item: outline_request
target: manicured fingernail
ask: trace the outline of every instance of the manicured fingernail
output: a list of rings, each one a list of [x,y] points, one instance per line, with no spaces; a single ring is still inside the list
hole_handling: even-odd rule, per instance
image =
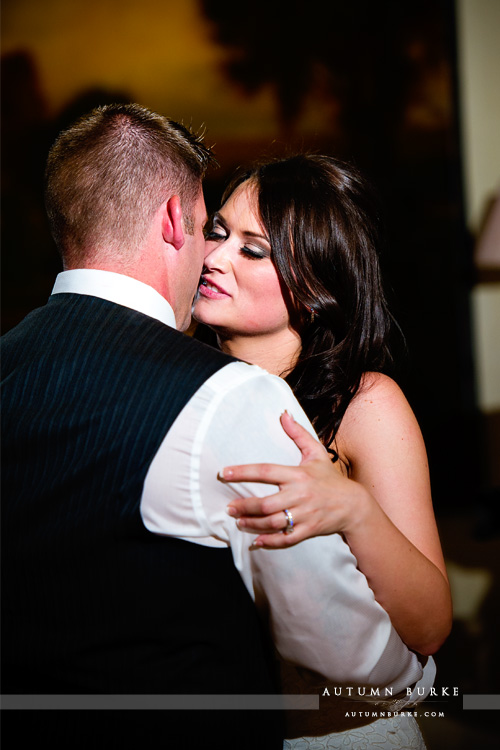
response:
[[[252,542],[252,546],[255,547],[261,547],[263,546],[263,542],[257,538]]]
[[[226,479],[227,479],[231,478],[234,474],[233,470],[229,468],[224,468],[222,472],[223,477]]]
[[[226,508],[226,510],[227,514],[233,517],[237,516],[237,512],[235,508],[229,505]]]

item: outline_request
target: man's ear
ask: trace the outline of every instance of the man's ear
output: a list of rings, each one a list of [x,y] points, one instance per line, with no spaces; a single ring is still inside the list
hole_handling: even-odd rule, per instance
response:
[[[179,196],[175,195],[166,201],[162,219],[162,232],[164,241],[172,245],[177,251],[183,246],[185,241],[184,235],[182,211],[181,204]]]

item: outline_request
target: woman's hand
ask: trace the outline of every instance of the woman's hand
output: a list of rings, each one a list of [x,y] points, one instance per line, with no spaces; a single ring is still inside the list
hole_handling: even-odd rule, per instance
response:
[[[252,464],[228,467],[223,470],[221,479],[228,482],[258,482],[279,486],[279,492],[262,498],[252,497],[232,501],[228,507],[228,513],[237,520],[240,530],[257,535],[253,545],[276,549],[291,546],[310,537],[338,532],[345,533],[354,519],[360,517],[360,507],[369,495],[360,484],[344,477],[323,446],[314,438],[286,412],[280,417],[283,428],[300,450],[303,456],[300,465],[295,467],[272,464]],[[289,523],[285,508],[291,515],[293,526]]]
[[[286,547],[313,536],[337,532],[342,534],[381,606],[389,613],[392,623],[403,640],[411,649],[425,655],[434,653],[448,635],[451,626],[452,612],[449,586],[433,510],[425,446],[416,420],[404,396],[394,381],[380,374],[371,374],[345,414],[337,438],[349,460],[352,480],[342,476],[337,466],[331,462],[324,448],[286,414],[282,418],[282,426],[303,453],[299,467],[265,465],[229,467],[222,474],[226,481],[254,481],[278,484],[280,492],[261,499],[233,500],[229,506],[242,529],[258,534],[256,545],[272,548]],[[293,533],[283,533],[287,526],[285,508],[292,513],[294,525]]]

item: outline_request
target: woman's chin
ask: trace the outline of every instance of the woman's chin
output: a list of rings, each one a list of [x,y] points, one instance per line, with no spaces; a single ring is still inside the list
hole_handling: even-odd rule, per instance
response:
[[[193,306],[192,313],[192,319],[197,322],[209,326],[213,326],[217,325],[217,321],[213,319],[213,316],[204,314],[203,308],[203,304],[199,304],[198,302]]]
[[[205,317],[202,312],[200,308],[199,302],[195,302],[192,309],[192,319],[199,323],[206,323]]]
[[[192,318],[198,322],[203,322],[202,317],[201,309],[200,298],[199,292],[198,291],[193,301],[191,313],[192,313]]]

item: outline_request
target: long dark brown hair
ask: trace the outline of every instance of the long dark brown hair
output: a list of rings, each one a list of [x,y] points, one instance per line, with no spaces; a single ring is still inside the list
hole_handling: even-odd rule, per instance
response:
[[[297,321],[302,343],[299,359],[286,379],[315,428],[320,439],[327,448],[331,447],[347,407],[358,391],[364,373],[371,371],[389,372],[393,363],[388,344],[393,322],[382,287],[378,255],[379,235],[379,210],[373,191],[356,169],[329,156],[303,154],[259,165],[236,176],[225,191],[223,204],[239,185],[248,180],[255,188],[260,218],[272,249],[272,257],[279,276],[291,295],[291,319]]]

